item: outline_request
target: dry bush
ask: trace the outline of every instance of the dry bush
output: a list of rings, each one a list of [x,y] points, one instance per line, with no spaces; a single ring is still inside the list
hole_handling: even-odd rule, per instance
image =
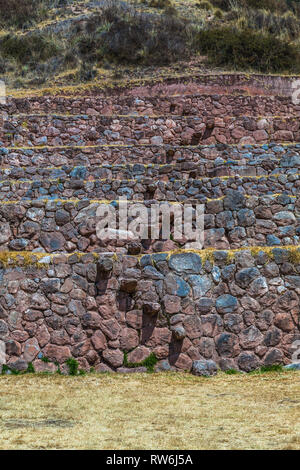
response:
[[[4,26],[12,26],[17,28],[21,27],[29,26],[35,22],[39,17],[43,17],[43,2],[40,0],[0,0],[0,23]],[[46,10],[45,13],[46,16]]]
[[[228,67],[238,70],[247,70],[251,69],[266,73],[267,72],[284,72],[289,71],[296,72],[300,72],[300,58],[299,49],[287,41],[281,40],[270,34],[257,33],[250,30],[241,31],[230,28],[216,28],[205,31],[201,31],[198,35],[198,47],[203,53],[207,54],[211,63],[217,66]]]
[[[141,14],[131,9],[122,9],[116,5],[109,4],[99,15],[94,16],[87,22],[85,30],[75,35],[72,47],[83,60],[94,61],[110,60],[119,63],[153,65],[169,64],[191,54],[190,45],[190,28],[189,23],[170,15],[151,15]]]
[[[243,29],[247,29],[247,28],[266,32],[278,36],[285,36],[289,38],[293,39],[299,36],[300,30],[300,25],[299,21],[296,17],[292,12],[288,12],[282,15],[275,14],[262,10],[249,10],[246,16],[242,13],[238,23]]]

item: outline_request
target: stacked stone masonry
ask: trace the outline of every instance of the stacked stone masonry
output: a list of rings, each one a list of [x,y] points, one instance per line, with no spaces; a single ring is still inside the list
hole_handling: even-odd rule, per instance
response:
[[[80,201],[54,200],[39,200],[5,203],[0,203],[0,221],[1,225],[0,244],[0,250],[25,251],[68,252],[98,252],[115,251],[128,253],[134,246],[135,253],[156,251],[163,251],[186,248],[186,244],[193,241],[184,238],[180,240],[174,239],[174,219],[171,225],[171,238],[167,240],[155,240],[147,239],[136,242],[118,240],[110,242],[105,241],[97,236],[97,224],[104,217],[99,215],[98,207],[111,204],[117,209],[117,217],[120,203],[116,201],[96,201],[84,199]],[[244,196],[240,191],[231,191],[224,198],[208,200],[204,205],[204,239],[206,248],[233,249],[250,246],[300,245],[300,198],[283,194],[272,196]],[[150,212],[152,201],[144,201]],[[128,223],[133,219],[129,217]]]
[[[277,116],[282,115],[300,115],[300,105],[293,105],[290,97],[280,96],[252,96],[215,94],[183,95],[164,96],[160,94],[153,96],[143,96],[139,98],[133,96],[89,97],[75,97],[32,98],[15,100],[10,100],[6,106],[2,106],[3,111],[9,114],[32,113],[65,113],[95,115],[127,115],[131,114],[146,115],[189,115],[236,116],[247,115],[254,116],[273,115]]]
[[[56,146],[63,145],[79,145],[83,146],[96,144],[100,145],[117,144],[125,145],[152,144],[194,145],[219,143],[226,144],[249,144],[274,142],[300,142],[300,123],[299,118],[293,116],[265,117],[254,117],[250,116],[238,117],[224,116],[220,117],[202,116],[163,116],[159,117],[137,116],[40,115],[18,115],[4,120],[4,125],[0,137],[3,145],[35,146],[46,145]]]
[[[290,144],[280,144],[272,143],[268,144],[245,145],[239,146],[218,144],[195,146],[152,145],[122,146],[115,145],[105,146],[76,146],[50,147],[44,146],[36,148],[30,147],[18,147],[14,148],[0,147],[0,160],[2,167],[30,167],[28,171],[34,172],[40,167],[44,168],[50,165],[56,167],[77,165],[96,166],[103,164],[109,165],[130,164],[140,163],[145,165],[156,164],[181,164],[181,170],[185,170],[184,166],[192,163],[208,165],[210,169],[224,165],[230,169],[235,165],[246,164],[257,170],[262,160],[268,160],[284,167],[299,168],[300,152],[300,143]],[[204,177],[206,167],[202,171]]]
[[[84,95],[9,98],[6,106],[1,106],[3,124],[0,134],[0,347],[5,349],[7,366],[24,371],[31,361],[37,371],[56,371],[58,362],[63,373],[66,369],[65,361],[73,356],[84,370],[129,372],[146,371],[144,367],[128,368],[128,363],[140,364],[153,353],[157,360],[155,370],[183,370],[199,372],[199,368],[238,369],[247,373],[263,365],[284,364],[291,362],[295,342],[300,340],[300,192],[300,107],[292,99],[294,77],[219,75],[167,79],[162,83],[146,83],[108,93],[102,90],[85,90]],[[204,205],[204,251],[192,250],[188,238],[174,239],[174,219],[171,224],[170,239],[132,241],[128,240],[105,241],[97,235],[97,210],[104,205],[120,210],[118,199],[122,196],[128,199],[128,207],[135,202],[142,202],[150,212],[152,203]]]
[[[299,324],[300,263],[294,264],[289,250],[274,248],[271,256],[262,250],[255,255],[248,251],[237,251],[231,258],[226,251],[215,251],[212,257],[205,260],[195,253],[145,255],[140,260],[135,256],[100,257],[97,261],[93,254],[80,256],[55,255],[52,259],[46,256],[39,260],[40,266],[5,267],[1,272],[0,339],[6,343],[7,362],[10,367],[24,370],[31,361],[36,370],[56,370],[56,366],[42,361],[42,356],[62,364],[70,357],[76,358],[82,368],[88,370],[93,367],[98,371],[123,371],[124,352],[128,352],[128,361],[139,364],[153,352],[158,360],[155,370],[191,370],[194,360],[213,360],[223,369],[238,369],[248,372],[262,365],[290,363],[293,342],[300,339]]]
[[[152,176],[126,180],[108,178],[96,179],[92,178],[87,180],[60,177],[59,178],[33,181],[29,180],[22,181],[8,180],[0,181],[0,202],[9,198],[14,200],[39,199],[50,199],[71,198],[86,199],[88,194],[89,198],[113,200],[122,196],[138,201],[151,199],[159,201],[187,201],[191,199],[202,202],[211,197],[216,198],[224,196],[230,190],[237,190],[246,195],[269,194],[286,192],[292,195],[299,194],[299,172],[289,174],[276,174],[257,177],[246,176],[223,177],[192,179],[173,179],[168,182],[168,177],[162,178],[156,177],[155,183]],[[75,171],[84,174],[84,169],[80,168]]]

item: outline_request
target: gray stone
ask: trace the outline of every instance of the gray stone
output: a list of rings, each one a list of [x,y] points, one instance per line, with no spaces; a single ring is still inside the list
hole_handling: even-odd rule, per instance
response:
[[[204,296],[210,290],[212,285],[211,281],[209,277],[205,275],[202,276],[198,275],[191,275],[187,278],[192,286],[194,298],[196,300]]]
[[[185,329],[181,326],[175,326],[177,327],[172,327],[171,330],[173,333],[174,337],[178,340],[182,340],[186,337],[186,333]]]
[[[204,376],[206,377],[216,375],[218,370],[217,364],[214,361],[210,360],[194,360],[192,366],[192,374],[198,376]]]
[[[237,283],[240,287],[244,289],[248,287],[251,281],[260,276],[260,272],[257,268],[253,267],[249,267],[251,268],[245,268],[237,272],[235,277]]]
[[[237,298],[229,294],[225,294],[217,298],[216,303],[216,308],[218,312],[222,314],[231,313],[237,309],[238,307],[238,302]]]
[[[285,366],[284,365],[284,369],[289,370],[300,370],[300,362],[297,362],[289,364]]]
[[[182,273],[180,272],[195,274],[199,274],[201,270],[202,266],[202,262],[200,257],[195,253],[182,253],[176,254],[171,256],[169,262],[170,268],[176,271]]]
[[[247,372],[253,371],[259,367],[259,360],[255,354],[251,352],[243,352],[239,355],[238,360],[238,365],[241,370]]]

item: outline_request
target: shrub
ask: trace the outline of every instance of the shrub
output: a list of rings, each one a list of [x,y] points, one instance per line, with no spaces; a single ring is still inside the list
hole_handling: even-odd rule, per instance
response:
[[[221,9],[217,8],[214,12],[214,14],[215,18],[220,19],[222,19],[224,14],[223,13]]]
[[[189,48],[189,24],[173,15],[166,15],[152,16],[140,14],[130,10],[123,12],[115,7],[111,7],[103,11],[102,15],[94,17],[87,24],[88,34],[85,30],[75,41],[74,46],[83,60],[98,61],[107,60],[125,64],[162,65],[171,63],[183,57],[187,57],[191,52]]]
[[[152,353],[145,359],[141,362],[137,363],[134,363],[128,362],[128,356],[127,352],[124,352],[124,361],[123,363],[124,367],[133,368],[142,367],[146,367],[148,372],[154,372],[154,368],[158,361],[154,353]]]
[[[292,12],[288,12],[282,15],[274,14],[270,12],[262,10],[250,10],[246,15],[242,9],[235,24],[241,29],[252,29],[278,36],[290,38],[295,38],[299,35],[300,29],[299,21]]]
[[[284,12],[288,10],[288,8],[286,0],[243,0],[242,2],[243,6],[250,8],[267,10],[273,12]]]
[[[229,11],[231,7],[231,1],[229,0],[211,0],[211,4],[212,3],[214,7],[219,8],[224,11]]]
[[[196,6],[200,9],[206,10],[208,11],[213,10],[213,6],[212,5],[209,1],[203,0],[196,4]]]
[[[225,374],[230,375],[236,375],[241,373],[237,370],[232,368],[230,369],[225,370]]]
[[[13,59],[22,64],[27,64],[41,62],[45,61],[54,56],[58,53],[59,49],[55,42],[49,37],[39,34],[35,34],[23,36],[13,35],[10,34],[3,37],[0,41],[0,52],[3,57]]]
[[[197,36],[197,46],[202,53],[207,54],[209,61],[216,66],[231,67],[235,69],[247,70],[251,69],[263,72],[284,72],[288,70],[296,72],[300,70],[300,58],[298,48],[286,41],[283,41],[269,34],[256,33],[250,30],[239,31],[229,28],[217,28],[209,30],[200,31]]]
[[[149,6],[155,8],[163,9],[171,6],[172,4],[170,0],[150,0],[149,2]]]
[[[13,26],[22,28],[26,26],[29,26],[39,19],[41,19],[47,16],[47,12],[45,2],[41,0],[0,0],[0,22],[2,25]]]
[[[261,374],[262,373],[275,372],[282,372],[284,371],[283,366],[279,364],[275,364],[275,365],[266,366],[262,366],[260,369]]]
[[[90,81],[96,77],[97,73],[97,72],[93,65],[92,65],[88,63],[81,63],[79,70],[77,75],[80,82],[85,82]]]
[[[288,1],[288,5],[289,7],[294,13],[297,17],[300,17],[300,0],[286,0]]]

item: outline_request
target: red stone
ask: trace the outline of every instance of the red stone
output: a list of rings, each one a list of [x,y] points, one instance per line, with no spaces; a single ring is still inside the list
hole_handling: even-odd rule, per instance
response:
[[[57,369],[57,367],[54,363],[50,362],[44,362],[40,360],[35,360],[33,363],[34,368],[36,372],[40,373],[42,372],[46,372],[55,373]]]
[[[33,361],[38,354],[40,350],[39,344],[36,338],[31,338],[27,340],[24,346],[23,352],[23,356],[25,361],[29,362]]]
[[[132,328],[125,328],[121,330],[120,341],[120,345],[122,350],[125,351],[129,351],[133,349],[138,346],[139,342],[139,337],[137,333],[137,331]]]
[[[150,355],[151,351],[150,349],[145,347],[146,346],[138,346],[137,348],[132,351],[128,354],[128,361],[132,363],[140,363]]]
[[[92,344],[96,351],[101,351],[107,348],[107,342],[105,337],[103,333],[99,330],[95,332],[91,339]]]
[[[124,355],[120,350],[116,349],[116,350],[107,349],[102,352],[102,356],[105,361],[112,367],[117,368],[122,366],[123,364],[124,359]]]
[[[44,348],[43,352],[45,356],[52,360],[57,362],[62,363],[66,362],[71,356],[70,350],[69,347],[65,346],[60,346],[49,344]]]

